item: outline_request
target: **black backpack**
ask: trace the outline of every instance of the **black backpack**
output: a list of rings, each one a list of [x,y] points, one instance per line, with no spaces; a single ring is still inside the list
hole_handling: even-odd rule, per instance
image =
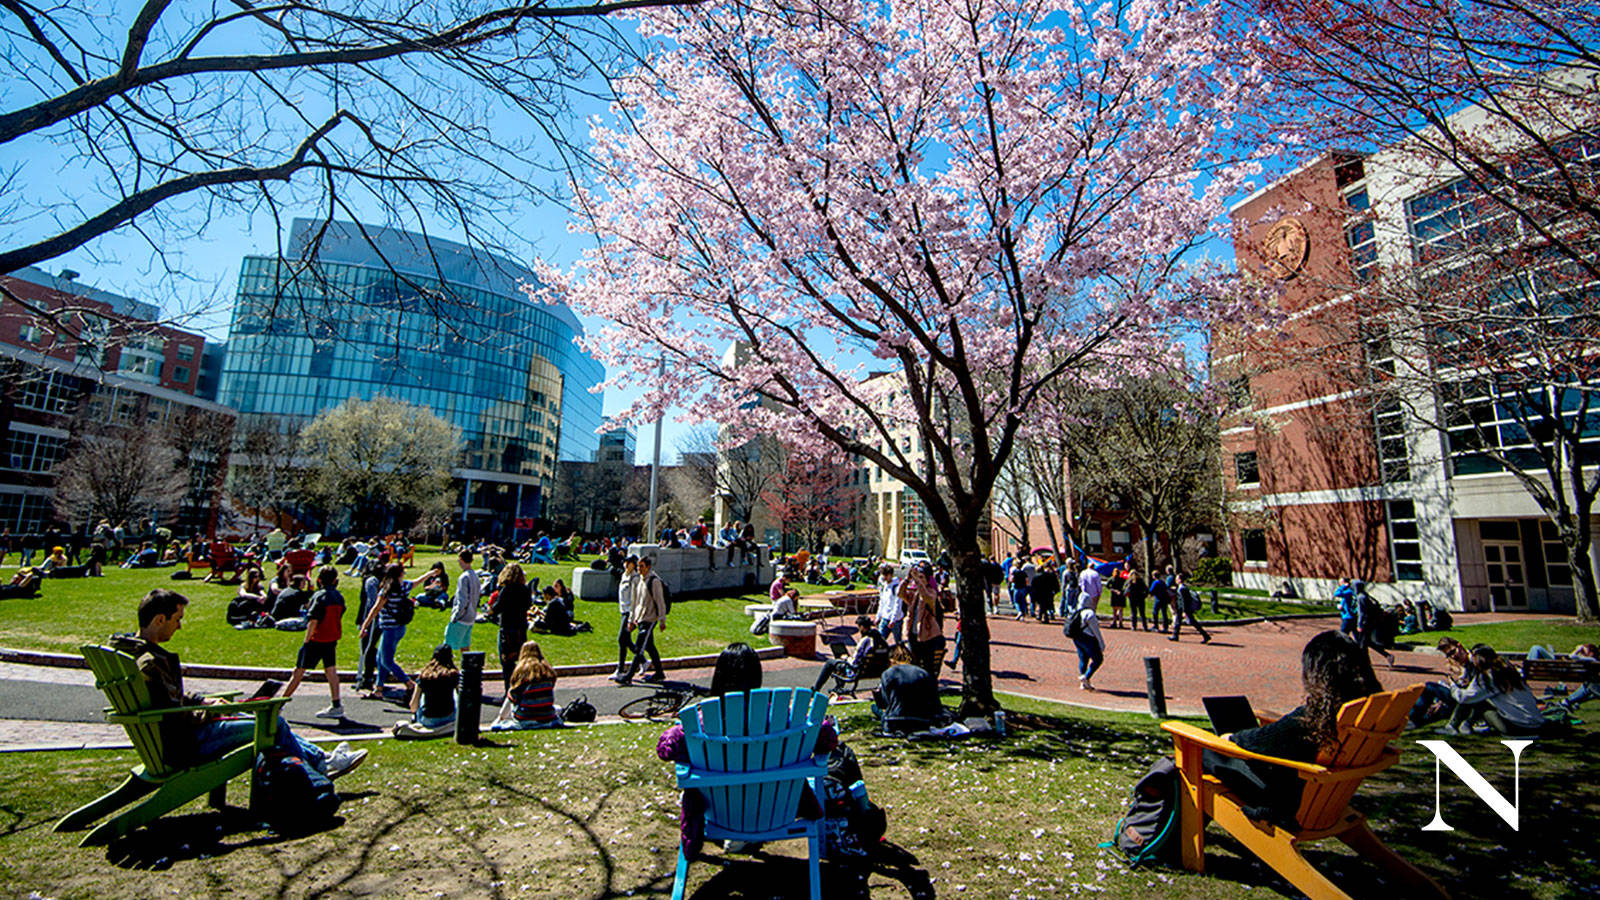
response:
[[[313,831],[325,826],[337,812],[341,802],[331,780],[300,757],[275,749],[268,749],[257,756],[256,768],[258,808],[252,811],[276,831],[298,833]]]
[[[1071,613],[1063,627],[1063,632],[1066,637],[1076,640],[1087,636],[1087,631],[1083,622],[1083,610],[1079,609]]]
[[[1114,847],[1123,855],[1129,866],[1134,867],[1154,862],[1174,863],[1177,857],[1179,822],[1179,774],[1172,759],[1164,756],[1151,765],[1132,790],[1129,808],[1118,824],[1111,840],[1098,845],[1102,847]]]

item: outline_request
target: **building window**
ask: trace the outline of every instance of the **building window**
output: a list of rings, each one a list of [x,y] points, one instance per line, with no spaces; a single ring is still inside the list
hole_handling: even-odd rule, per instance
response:
[[[24,343],[36,344],[40,342],[40,337],[41,333],[39,327],[34,324],[24,324],[19,329],[19,340]]]
[[[195,349],[194,345],[188,344],[180,344],[177,348],[177,356],[178,360],[186,362],[193,361],[195,354]]]
[[[1548,582],[1551,587],[1569,587],[1573,584],[1572,573],[1565,546],[1560,539],[1555,524],[1549,520],[1540,521],[1540,531],[1544,554]]]
[[[1264,529],[1245,529],[1242,534],[1244,561],[1248,563],[1266,564],[1267,560],[1267,547]]]
[[[1385,395],[1375,405],[1375,427],[1382,480],[1386,483],[1404,482],[1410,479],[1408,448],[1405,435],[1403,411],[1397,398]]]
[[[1083,534],[1085,545],[1084,549],[1090,551],[1099,551],[1102,547],[1102,532],[1099,526],[1091,526],[1084,529]]]
[[[187,384],[190,379],[190,371],[188,367],[184,366],[175,366],[173,379],[179,383]]]
[[[1125,529],[1113,529],[1111,533],[1112,541],[1112,552],[1115,554],[1125,554],[1131,549],[1131,536],[1129,530]]]
[[[1419,533],[1414,504],[1411,500],[1396,500],[1387,502],[1389,538],[1395,580],[1401,581],[1424,581],[1421,561]]]
[[[1350,253],[1350,262],[1352,273],[1357,284],[1365,284],[1371,281],[1377,267],[1377,247],[1373,221],[1367,220],[1345,226],[1345,237]]]
[[[1256,451],[1248,451],[1234,454],[1237,485],[1259,484],[1258,460]]]

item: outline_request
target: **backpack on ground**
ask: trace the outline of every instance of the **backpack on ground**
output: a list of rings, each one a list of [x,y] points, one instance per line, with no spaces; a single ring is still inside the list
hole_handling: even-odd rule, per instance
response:
[[[1175,863],[1179,843],[1176,839],[1179,829],[1179,774],[1172,759],[1164,756],[1151,765],[1132,790],[1129,808],[1118,824],[1111,840],[1098,845],[1102,847],[1114,847],[1121,853],[1130,867],[1158,862]]]
[[[560,712],[559,717],[563,723],[572,724],[594,723],[597,716],[597,711],[593,704],[588,701],[585,694],[581,694],[578,698],[572,700]]]
[[[336,814],[341,802],[331,780],[300,757],[270,748],[258,755],[255,774],[257,779],[259,807],[252,811],[275,830],[282,832],[307,832],[323,827]]]

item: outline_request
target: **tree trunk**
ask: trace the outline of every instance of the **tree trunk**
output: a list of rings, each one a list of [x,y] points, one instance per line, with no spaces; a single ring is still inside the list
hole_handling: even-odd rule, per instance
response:
[[[962,701],[959,711],[961,716],[988,715],[999,706],[994,696],[991,675],[991,649],[982,569],[984,558],[978,544],[976,530],[969,534],[964,532],[948,542],[956,572],[956,595],[962,635]]]
[[[1563,535],[1573,579],[1575,610],[1578,620],[1587,623],[1600,622],[1600,599],[1597,595],[1596,576],[1591,555],[1592,547],[1592,532],[1588,524],[1588,511],[1584,510],[1574,518],[1577,524],[1570,535]]]

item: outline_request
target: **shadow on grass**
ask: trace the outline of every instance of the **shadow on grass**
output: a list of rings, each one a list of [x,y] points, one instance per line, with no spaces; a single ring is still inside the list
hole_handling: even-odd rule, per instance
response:
[[[1519,770],[1498,736],[1444,737],[1427,730],[1405,732],[1393,745],[1401,753],[1400,763],[1364,781],[1353,804],[1390,849],[1440,882],[1453,896],[1536,900],[1547,897],[1600,897],[1600,843],[1593,839],[1596,812],[1600,807],[1600,722],[1593,718],[1567,735],[1540,738],[1522,753]],[[1164,733],[1126,725],[1022,712],[1008,712],[1009,737],[915,742],[872,734],[872,720],[851,716],[849,737],[866,769],[956,760],[979,771],[1073,759],[1103,763],[1123,774],[1127,791],[1155,758],[1172,754],[1171,743]],[[1404,896],[1404,888],[1385,880],[1383,871],[1333,839],[1303,845],[1307,859],[1353,897]],[[1212,825],[1206,832],[1207,877],[1299,897],[1299,893],[1221,829]],[[1444,739],[1520,812],[1515,830],[1445,767],[1438,767],[1439,812],[1452,831],[1423,831],[1435,812],[1435,757],[1415,740]]]
[[[689,896],[698,900],[725,898],[732,900],[767,900],[776,896],[807,896],[810,876],[806,859],[758,852],[749,856],[726,856],[712,847],[694,866],[714,865],[721,868]],[[917,858],[904,848],[884,840],[875,850],[869,864],[844,864],[826,860],[821,863],[821,895],[829,900],[850,900],[870,898],[875,887],[884,887],[883,881],[898,882],[899,888],[892,892],[897,896],[902,892],[913,900],[934,900],[936,893],[929,874]],[[787,891],[777,892],[778,886],[787,886]]]
[[[246,848],[279,844],[338,829],[346,822],[343,817],[335,816],[314,828],[282,832],[265,830],[260,821],[246,809],[228,808],[181,815],[169,815],[110,842],[105,849],[107,863],[125,869],[163,871],[180,862],[218,858]]]

